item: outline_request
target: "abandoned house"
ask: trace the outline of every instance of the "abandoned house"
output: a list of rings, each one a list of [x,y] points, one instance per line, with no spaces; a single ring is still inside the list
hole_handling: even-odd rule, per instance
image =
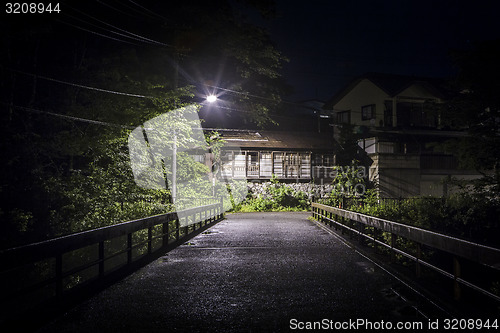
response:
[[[336,145],[331,133],[268,131],[242,130],[230,130],[218,130],[225,143],[221,151],[220,176],[235,179],[246,179],[256,181],[268,181],[274,176],[282,181],[311,182],[332,181],[332,173],[335,162],[335,149]]]

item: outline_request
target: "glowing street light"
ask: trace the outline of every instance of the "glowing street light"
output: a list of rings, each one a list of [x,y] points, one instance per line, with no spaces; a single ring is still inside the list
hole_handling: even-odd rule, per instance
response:
[[[208,95],[206,98],[207,102],[212,103],[216,101],[217,100],[217,96],[213,95]]]

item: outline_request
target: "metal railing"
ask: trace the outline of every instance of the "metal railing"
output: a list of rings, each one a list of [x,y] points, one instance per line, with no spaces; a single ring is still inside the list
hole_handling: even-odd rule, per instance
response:
[[[69,302],[73,299],[99,289],[116,281],[153,260],[205,230],[223,218],[223,203],[221,198],[218,202],[184,210],[145,218],[78,233],[6,250],[0,252],[0,281],[1,299],[0,326],[12,316],[21,314],[31,309],[45,305],[57,305]]]
[[[457,301],[461,296],[461,286],[466,286],[500,303],[499,296],[474,283],[462,279],[461,260],[479,264],[490,269],[497,274],[500,269],[500,249],[490,247],[453,237],[423,229],[371,216],[313,202],[311,206],[313,217],[331,227],[342,228],[342,231],[346,230],[352,235],[358,235],[361,240],[369,240],[375,248],[378,244],[393,253],[409,259],[416,263],[416,273],[418,277],[421,273],[421,267],[424,266],[454,281],[454,296]],[[431,263],[423,256],[422,251],[424,247],[449,254],[452,258],[452,272]],[[404,239],[411,242],[416,246],[413,254],[407,249],[397,248],[397,239]],[[384,232],[388,237],[382,238]]]

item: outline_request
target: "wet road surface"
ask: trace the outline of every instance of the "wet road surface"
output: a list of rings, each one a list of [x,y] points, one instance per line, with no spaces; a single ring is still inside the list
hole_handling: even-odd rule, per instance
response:
[[[228,215],[227,219],[118,283],[89,299],[44,328],[39,332],[287,332],[307,322],[326,320],[330,323],[361,319],[396,322],[427,321],[416,316],[409,305],[391,290],[398,288],[398,282],[326,231],[307,219],[310,213],[241,213]]]

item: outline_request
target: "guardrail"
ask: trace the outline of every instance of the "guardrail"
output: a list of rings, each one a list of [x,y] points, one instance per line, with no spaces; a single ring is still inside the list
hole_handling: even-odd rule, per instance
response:
[[[466,286],[487,296],[500,303],[500,297],[481,287],[462,278],[461,261],[465,260],[485,266],[497,273],[500,269],[500,249],[490,247],[453,237],[423,229],[371,216],[313,202],[311,206],[313,216],[320,221],[331,227],[339,227],[350,232],[351,235],[358,235],[361,239],[370,240],[374,247],[380,245],[396,254],[403,256],[415,262],[417,276],[421,275],[421,266],[425,266],[454,281],[454,296],[457,301],[461,296],[461,285]],[[452,256],[452,273],[427,261],[422,254],[423,247],[448,253]],[[413,254],[406,250],[397,248],[398,237],[414,243],[416,248]],[[388,234],[388,240],[382,239],[382,233]]]
[[[169,213],[145,218],[69,235],[41,242],[5,250],[0,252],[0,285],[1,295],[0,328],[4,322],[12,321],[12,316],[19,315],[29,310],[43,305],[58,306],[73,302],[91,292],[113,283],[205,230],[223,218],[223,203],[221,198],[218,202],[173,213]],[[32,311],[29,318],[33,317]]]

